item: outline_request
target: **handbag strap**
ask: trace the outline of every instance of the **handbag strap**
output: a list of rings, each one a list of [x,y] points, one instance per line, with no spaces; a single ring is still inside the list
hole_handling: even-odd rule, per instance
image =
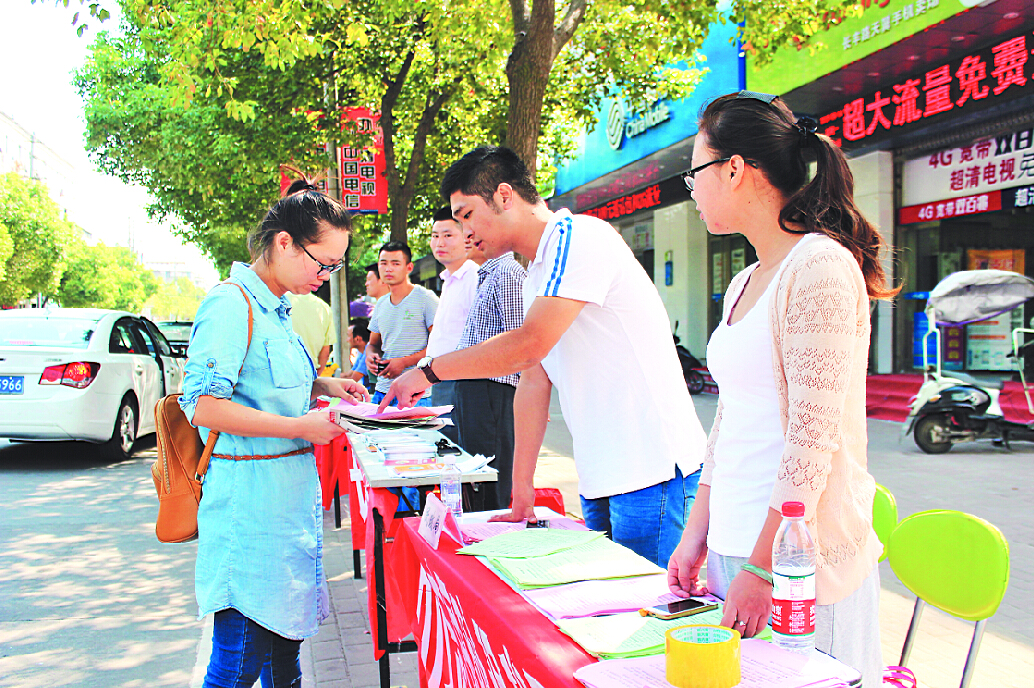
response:
[[[211,430],[203,452],[199,461],[195,478],[198,482],[202,481],[205,475],[219,435],[219,431]],[[246,359],[252,338],[253,328],[253,312],[251,302],[246,293],[241,285],[227,280],[220,284],[232,284],[240,290],[246,302],[248,309],[248,330],[247,343],[244,358]],[[243,358],[241,368],[238,374],[238,378],[243,370],[244,364]]]

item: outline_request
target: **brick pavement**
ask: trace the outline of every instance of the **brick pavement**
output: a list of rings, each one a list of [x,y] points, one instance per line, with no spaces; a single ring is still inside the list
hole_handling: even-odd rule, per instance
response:
[[[332,512],[325,512],[325,567],[330,583],[333,614],[315,638],[302,644],[303,688],[374,688],[379,686],[379,673],[373,658],[366,602],[366,579],[353,579],[349,524],[345,519],[342,530],[334,530]],[[1034,612],[1022,605],[1003,605],[1001,624],[991,618],[982,643],[971,688],[995,688],[1030,686],[1034,675],[1034,649],[1028,637],[1013,630],[1034,623]],[[973,625],[929,607],[925,611],[910,663],[923,688],[949,688],[958,687]],[[536,475],[537,487],[560,487],[569,513],[581,513],[577,495],[577,479],[570,453],[570,439],[556,403],[551,410],[552,419]],[[884,661],[896,665],[914,601],[884,562],[881,566],[882,585],[880,619]],[[415,654],[392,655],[391,686],[418,687]],[[1026,599],[1034,588],[1025,566],[1017,571],[1015,562],[1009,595]],[[714,414],[713,397],[696,397],[697,411],[707,429]],[[1013,542],[1013,548],[1030,548],[1030,542]]]

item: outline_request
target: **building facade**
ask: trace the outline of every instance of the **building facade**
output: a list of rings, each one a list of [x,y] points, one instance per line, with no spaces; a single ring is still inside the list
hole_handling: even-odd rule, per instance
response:
[[[659,142],[655,149],[588,182],[564,171],[551,206],[598,214],[617,226],[656,283],[673,321],[692,351],[700,357],[720,314],[722,295],[732,275],[756,259],[752,247],[741,237],[709,237],[677,175],[688,169],[698,109],[712,97],[741,89],[778,94],[795,113],[812,115],[847,154],[855,179],[856,202],[895,250],[885,261],[887,272],[902,289],[900,298],[875,304],[872,318],[871,373],[911,371],[920,365],[914,332],[924,327],[925,293],[952,270],[994,267],[1034,275],[1025,255],[1034,245],[1034,6],[1027,0],[863,0],[863,14],[832,24],[818,36],[825,48],[783,51],[769,65],[757,66],[742,58],[718,31],[704,48],[711,71],[690,101],[666,105],[670,118],[653,129],[675,122],[679,140]],[[943,359],[948,368],[979,371],[1008,370],[1012,364],[1004,355],[1013,320],[1029,322],[1033,311],[945,332]],[[568,168],[589,168],[606,144],[595,132],[586,137],[585,163]],[[643,143],[652,133],[637,134]]]

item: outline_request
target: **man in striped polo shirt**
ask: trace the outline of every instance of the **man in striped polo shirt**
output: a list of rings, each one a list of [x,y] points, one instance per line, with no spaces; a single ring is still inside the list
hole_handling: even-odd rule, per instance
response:
[[[664,568],[679,541],[697,489],[706,440],[687,390],[669,329],[669,320],[656,288],[615,229],[597,218],[550,210],[540,198],[527,167],[513,151],[499,147],[479,147],[450,166],[440,188],[455,218],[473,233],[474,243],[491,259],[513,250],[531,260],[523,287],[524,324],[477,345],[418,363],[418,369],[396,379],[384,401],[410,405],[436,380],[492,378],[522,372],[514,399],[515,439],[511,512],[501,520],[533,519],[534,471],[546,427],[552,386],[557,387],[565,421],[571,431],[584,519],[590,528],[609,532],[613,538]]]
[[[389,293],[378,299],[369,325],[370,339],[366,349],[367,365],[370,373],[378,377],[375,393],[372,398],[375,403],[379,402],[390,388],[392,381],[411,368],[424,356],[439,300],[433,293],[421,286],[412,284],[409,278],[413,268],[410,247],[402,242],[390,241],[380,249],[378,266],[381,279],[390,289]],[[409,405],[430,406],[430,393]]]

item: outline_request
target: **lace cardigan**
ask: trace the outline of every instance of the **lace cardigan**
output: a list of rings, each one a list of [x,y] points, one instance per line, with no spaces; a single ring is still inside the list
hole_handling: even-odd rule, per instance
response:
[[[865,389],[870,333],[870,310],[864,280],[857,263],[848,250],[827,236],[816,236],[799,248],[777,278],[779,282],[768,306],[773,339],[773,365],[785,443],[769,507],[778,511],[785,500],[805,503],[807,524],[817,542],[817,604],[827,605],[839,601],[857,589],[876,564],[883,549],[871,526],[875,481],[867,471]],[[714,466],[714,450],[721,424],[722,408],[720,401],[705,453],[701,484],[710,485]],[[726,294],[740,294],[749,269],[736,274]],[[727,320],[733,299],[726,298],[724,316]]]

